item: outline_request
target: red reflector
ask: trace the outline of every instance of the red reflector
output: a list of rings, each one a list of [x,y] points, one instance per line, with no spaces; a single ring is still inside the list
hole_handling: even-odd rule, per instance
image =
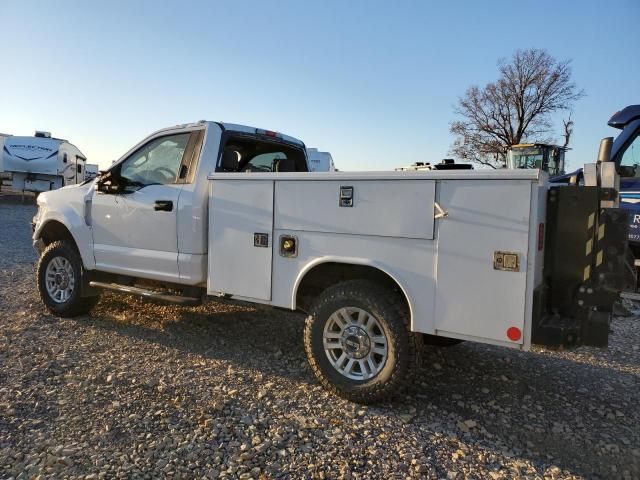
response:
[[[516,327],[512,327],[508,328],[506,333],[509,340],[513,341],[517,341],[521,339],[522,334],[520,329]]]
[[[538,232],[538,251],[542,251],[544,247],[544,223],[540,223],[539,225]]]
[[[267,131],[269,130],[265,131],[265,135],[272,137],[276,137],[277,136],[277,132],[273,131]]]

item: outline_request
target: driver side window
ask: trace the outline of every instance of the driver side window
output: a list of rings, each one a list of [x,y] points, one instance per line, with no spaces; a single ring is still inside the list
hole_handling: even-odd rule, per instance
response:
[[[190,137],[190,133],[185,133],[157,138],[144,146],[129,157],[121,164],[120,176],[127,180],[145,185],[159,184],[163,185],[176,183],[182,159]]]
[[[623,154],[620,165],[620,175],[623,177],[640,177],[640,135],[636,135],[636,136],[626,149]]]

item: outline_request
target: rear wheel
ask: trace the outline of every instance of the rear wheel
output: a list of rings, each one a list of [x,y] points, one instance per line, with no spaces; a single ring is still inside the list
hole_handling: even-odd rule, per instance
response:
[[[40,296],[47,309],[53,314],[64,317],[71,317],[88,313],[98,300],[98,296],[85,297],[81,296],[83,268],[81,259],[75,248],[65,242],[57,241],[50,244],[43,252],[38,262],[37,271],[37,279]]]
[[[402,389],[413,372],[420,350],[419,336],[410,331],[408,313],[399,295],[372,282],[355,280],[341,283],[327,289],[313,302],[305,328],[305,348],[309,362],[317,378],[325,388],[349,400],[361,403],[373,403],[391,397]]]

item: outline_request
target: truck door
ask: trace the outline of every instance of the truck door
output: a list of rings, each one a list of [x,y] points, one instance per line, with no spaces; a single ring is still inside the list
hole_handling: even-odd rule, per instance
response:
[[[640,241],[640,125],[637,125],[638,129],[618,154],[619,171],[620,175],[620,206],[630,212],[629,219],[629,241],[637,251]]]
[[[437,260],[435,314],[435,325],[438,334],[451,333],[469,338],[473,337],[503,344],[522,344],[525,313],[525,299],[531,189],[531,181],[505,180],[442,180],[438,186],[438,204],[449,214],[437,222]],[[495,264],[497,255],[506,255],[509,263],[503,269]]]
[[[194,144],[189,141],[193,133],[187,132],[153,138],[124,160],[112,168],[115,181],[125,186],[120,193],[104,193],[96,190],[92,199],[91,218],[96,266],[99,270],[167,281],[178,281],[177,210],[178,200],[183,184],[179,180],[183,158],[188,158],[189,154],[184,152]]]

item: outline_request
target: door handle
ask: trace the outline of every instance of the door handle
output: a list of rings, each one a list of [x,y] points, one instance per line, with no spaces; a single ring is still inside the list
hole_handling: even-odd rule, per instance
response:
[[[154,210],[157,211],[165,211],[169,212],[173,210],[173,202],[169,200],[156,200],[154,204]]]

